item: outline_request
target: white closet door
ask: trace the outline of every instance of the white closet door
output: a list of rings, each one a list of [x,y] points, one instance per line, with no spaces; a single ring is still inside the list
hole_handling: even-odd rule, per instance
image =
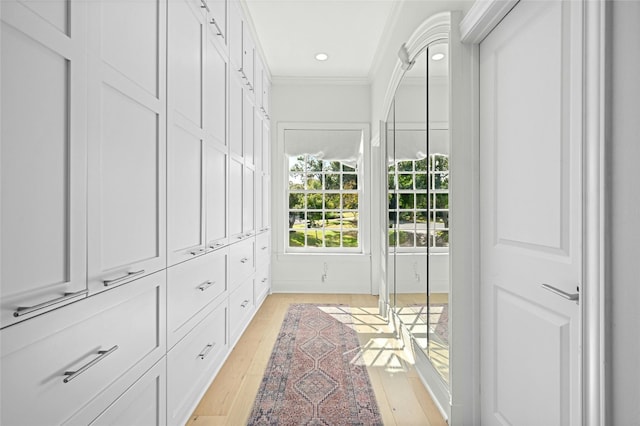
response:
[[[1,1],[0,6],[0,38],[2,57],[0,73],[1,142],[0,151],[1,165],[0,292],[2,299],[0,323],[3,327],[52,309],[86,294],[86,65],[85,56],[86,30],[86,2],[32,2]]]
[[[133,2],[90,2],[90,20],[93,24],[90,37],[89,90],[89,189],[89,265],[89,286],[94,293],[159,270],[166,266],[166,244],[165,196],[166,192],[165,75],[164,58],[166,34],[165,0],[146,0]]]
[[[579,302],[568,300],[542,287],[544,283],[570,295],[579,295],[581,288],[582,252],[582,174],[581,169],[582,89],[582,3],[569,1],[547,1],[521,0],[480,45],[480,121],[481,307],[481,403],[483,425],[581,425],[580,353],[581,309]]]
[[[207,144],[205,148],[205,160],[206,164],[205,171],[206,207],[206,241],[208,249],[215,249],[227,243],[227,154],[211,144]]]
[[[204,167],[204,148],[205,132],[203,128],[203,78],[205,58],[205,39],[206,29],[205,10],[190,0],[169,1],[168,16],[168,123],[167,148],[168,180],[167,224],[168,264],[171,265],[204,253],[205,247],[204,189],[203,185]]]
[[[232,157],[229,162],[229,195],[228,199],[229,213],[229,236],[234,239],[242,238],[243,226],[243,164]]]

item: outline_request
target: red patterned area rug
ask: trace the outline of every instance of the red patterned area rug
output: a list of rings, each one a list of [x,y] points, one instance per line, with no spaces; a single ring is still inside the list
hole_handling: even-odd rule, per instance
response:
[[[383,425],[365,364],[361,364],[359,355],[360,346],[357,334],[352,325],[352,317],[348,306],[332,305],[295,304],[290,306],[275,344],[248,422],[251,425]]]

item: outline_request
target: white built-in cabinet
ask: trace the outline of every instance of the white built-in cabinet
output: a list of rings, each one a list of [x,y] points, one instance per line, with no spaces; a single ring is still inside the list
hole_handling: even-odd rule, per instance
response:
[[[1,179],[0,322],[1,424],[106,424],[179,425],[185,423],[270,289],[270,201],[269,76],[237,0],[50,1],[6,0],[0,2]]]

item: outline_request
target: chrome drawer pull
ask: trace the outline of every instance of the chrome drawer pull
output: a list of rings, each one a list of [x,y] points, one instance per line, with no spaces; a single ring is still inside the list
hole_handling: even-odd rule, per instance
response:
[[[269,247],[268,246],[265,246],[261,247],[261,250],[265,250]]]
[[[579,293],[570,294],[563,291],[553,286],[546,284],[542,283],[544,284],[541,284],[543,288],[551,292],[568,300],[577,302],[579,299]]]
[[[209,23],[215,26],[217,31],[217,35],[222,36],[220,37],[224,38],[221,28],[218,25],[215,19],[213,17]]]
[[[207,1],[201,0],[201,8],[203,8],[207,10],[207,12],[210,12],[210,9],[207,3],[205,2]]]
[[[246,258],[243,258],[239,261],[244,264],[245,263],[249,260],[249,259],[245,257]]]
[[[220,242],[217,243],[208,245],[210,249],[215,249],[220,247],[224,245],[224,243]]]
[[[132,272],[127,272],[127,274],[121,277],[114,279],[108,280],[104,280],[103,283],[105,287],[119,283],[127,279],[132,278],[135,276],[143,274],[146,271],[143,269],[138,271]]]
[[[244,308],[248,305],[249,301],[250,300],[245,299],[241,305],[242,308]]]
[[[244,236],[242,235],[241,235],[236,238],[240,240],[244,238]]]
[[[13,314],[14,317],[19,317],[33,312],[65,301],[79,296],[85,295],[88,293],[88,289],[76,292],[70,293],[65,293],[64,296],[48,301],[29,307],[18,307]]]
[[[207,281],[197,287],[198,289],[204,292],[207,289],[214,285],[216,283],[213,281]]]
[[[198,356],[201,360],[204,360],[214,347],[215,346],[215,342],[214,344],[207,344],[203,350]]]
[[[191,255],[196,256],[196,255],[204,253],[207,250],[204,248],[200,248],[196,250],[194,250],[189,252]]]
[[[108,350],[104,351],[98,351],[99,356],[79,369],[75,371],[68,371],[63,374],[67,376],[63,379],[63,383],[67,383],[74,379],[87,370],[117,350],[119,347],[117,344]]]
[[[252,236],[254,234],[250,233],[246,233],[245,236],[248,237]]]
[[[264,278],[260,281],[263,283],[267,282],[268,278]]]

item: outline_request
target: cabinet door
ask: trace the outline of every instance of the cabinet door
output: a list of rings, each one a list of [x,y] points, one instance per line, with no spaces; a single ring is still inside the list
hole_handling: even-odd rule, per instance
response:
[[[1,24],[0,107],[2,112],[0,125],[1,221],[0,278],[1,310],[0,325],[4,327],[74,300],[86,294],[86,63],[85,59],[86,21],[86,2],[27,2],[1,1],[0,6]]]
[[[258,173],[263,171],[263,129],[262,118],[257,109],[254,115],[254,124],[253,128],[254,132],[254,160],[255,168]]]
[[[270,209],[271,179],[269,175],[262,175],[262,193],[263,191],[262,200],[262,206],[261,210],[262,212],[262,216],[263,230],[267,230],[271,228],[270,223]]]
[[[226,44],[227,36],[227,14],[228,0],[207,0],[206,3],[209,9],[209,14],[208,19],[210,28],[217,37],[221,40],[223,44]]]
[[[244,94],[239,79],[234,77],[230,78],[229,91],[229,145],[231,155],[240,157],[244,157],[243,142],[243,102]]]
[[[243,25],[243,35],[242,52],[243,56],[242,63],[243,76],[250,91],[254,90],[253,86],[254,84],[254,56],[255,46],[247,25]]]
[[[204,145],[205,133],[203,127],[203,82],[205,19],[203,14],[205,10],[199,7],[191,0],[177,0],[169,2],[168,13],[168,118],[168,159],[167,246],[168,265],[175,264],[205,252],[204,190],[203,186],[204,164]]]
[[[165,81],[165,55],[166,5],[164,0],[130,2],[91,2],[89,15],[92,28],[89,39],[90,56],[89,71],[88,141],[89,147],[88,189],[89,199],[88,249],[89,287],[93,293],[166,267],[166,235],[165,196],[166,192]]]
[[[267,73],[263,73],[262,92],[262,105],[264,109],[265,114],[269,114],[270,110],[269,106],[270,98],[270,83],[266,74]]]
[[[255,99],[256,111],[260,111],[264,113],[264,110],[262,100],[263,91],[262,87],[263,83],[263,74],[264,66],[262,61],[258,53],[254,51],[254,87]]]
[[[262,124],[262,169],[263,173],[268,175],[270,174],[271,164],[270,151],[271,153],[270,140],[270,130],[266,119]]]
[[[257,233],[263,231],[266,225],[264,224],[263,205],[263,198],[264,194],[263,185],[263,176],[261,172],[256,172],[255,185],[255,199],[254,203],[255,209],[255,228]]]
[[[255,195],[254,191],[255,185],[255,174],[254,170],[248,167],[244,167],[243,187],[242,192],[243,195],[242,222],[243,233],[247,236],[253,235],[255,231],[255,219],[254,202]]]
[[[249,97],[249,92],[245,90],[245,95],[243,99],[243,113],[242,117],[243,131],[242,135],[244,160],[246,165],[253,167],[255,166],[255,161],[254,154],[255,150],[254,145],[254,108],[253,103]]]
[[[243,164],[233,157],[230,158],[229,165],[229,195],[228,199],[229,213],[229,235],[231,239],[241,239],[243,230],[243,179],[244,175],[243,170],[244,169]]]
[[[206,214],[206,239],[207,249],[216,249],[228,242],[227,217],[227,154],[211,144],[205,145],[205,163],[206,161],[205,174],[206,206],[205,210]]]
[[[213,40],[209,37],[206,44],[206,61],[204,71],[204,84],[205,94],[203,99],[204,105],[204,128],[208,139],[223,147],[227,145],[226,131],[227,129],[227,89],[228,75],[227,64],[224,58],[218,50]]]
[[[229,55],[232,66],[232,72],[239,73],[237,72],[242,72],[243,64],[243,21],[241,11],[237,8],[241,7],[235,2],[229,6]]]

